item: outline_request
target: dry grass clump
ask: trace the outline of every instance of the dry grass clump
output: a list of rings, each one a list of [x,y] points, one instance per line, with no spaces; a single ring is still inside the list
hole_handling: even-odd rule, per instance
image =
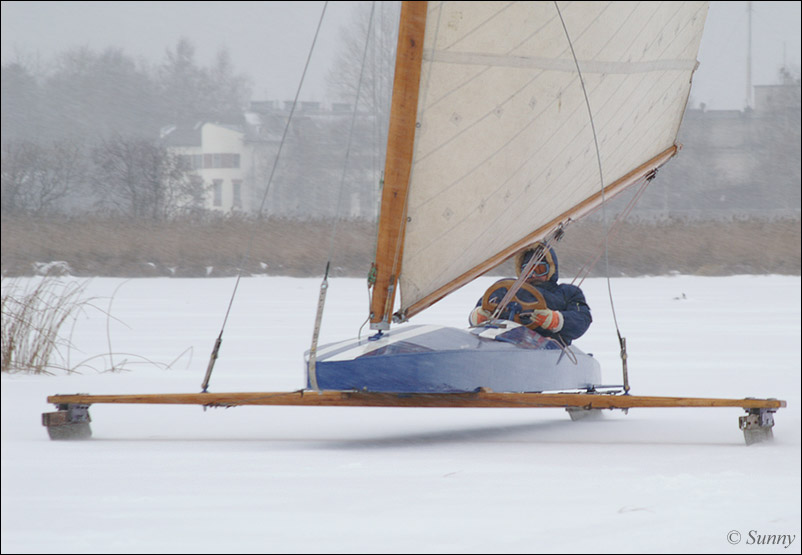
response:
[[[41,277],[17,279],[3,278],[0,305],[2,312],[1,336],[2,336],[0,371],[14,373],[53,374],[57,372],[76,372],[82,368],[114,372],[126,370],[133,364],[144,364],[168,370],[176,362],[192,351],[191,346],[169,363],[157,362],[136,354],[114,352],[111,347],[111,336],[107,337],[108,351],[92,355],[77,362],[71,361],[70,354],[73,349],[72,336],[77,318],[89,311],[98,311],[107,321],[112,320],[111,311],[112,296],[108,301],[108,309],[104,310],[98,304],[99,298],[85,298],[85,291],[88,281],[77,281],[72,278],[60,278],[61,265],[56,265],[51,273]],[[101,365],[106,368],[102,370],[97,365]]]
[[[69,337],[64,335],[65,328],[87,307],[91,305],[91,299],[82,298],[86,282],[63,281],[49,274],[35,281],[25,280],[26,286],[19,281],[2,280],[2,297],[0,301],[2,317],[1,371],[10,373],[23,372],[42,374],[51,374],[55,370],[71,371],[68,361]]]

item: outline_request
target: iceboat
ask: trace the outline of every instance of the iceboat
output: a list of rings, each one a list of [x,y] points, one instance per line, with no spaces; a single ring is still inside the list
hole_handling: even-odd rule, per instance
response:
[[[452,407],[562,407],[579,411],[641,407],[741,407],[749,413],[738,420],[748,443],[772,437],[773,413],[786,402],[772,399],[733,399],[630,396],[624,373],[624,392],[599,394],[600,364],[576,347],[556,344],[526,327],[495,319],[482,328],[464,329],[406,323],[420,312],[503,263],[533,243],[555,241],[563,229],[630,187],[644,186],[679,149],[677,138],[688,98],[709,3],[689,2],[403,2],[401,7],[375,258],[368,274],[372,297],[367,311],[373,336],[318,347],[328,280],[328,262],[321,287],[311,347],[305,356],[306,388],[295,392],[208,393],[209,377],[221,345],[222,331],[213,349],[201,393],[133,395],[55,395],[47,398],[59,409],[42,417],[53,439],[90,436],[88,406],[94,403],[160,403],[217,406],[256,405]]]

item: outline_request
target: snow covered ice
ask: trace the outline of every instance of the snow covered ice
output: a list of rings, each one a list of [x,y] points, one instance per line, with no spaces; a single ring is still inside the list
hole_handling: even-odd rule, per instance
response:
[[[643,552],[800,553],[800,278],[796,276],[671,277],[612,279],[616,316],[628,346],[632,394],[711,397],[778,397],[789,403],[776,413],[775,442],[745,447],[737,422],[742,409],[633,409],[628,413],[606,411],[603,420],[572,422],[562,409],[454,409],[251,407],[204,410],[199,406],[92,405],[92,441],[52,442],[39,416],[53,409],[45,397],[58,393],[197,393],[234,284],[234,279],[92,279],[85,292],[114,317],[88,310],[73,327],[71,363],[112,351],[114,360],[95,359],[78,374],[49,376],[2,375],[2,553],[279,552]],[[302,354],[309,347],[320,279],[258,277],[241,280],[209,391],[291,391],[303,388]],[[576,345],[599,358],[606,384],[621,384],[621,365],[605,279],[590,279],[581,284],[593,309],[594,323]],[[364,279],[331,279],[320,344],[356,336],[368,310]],[[415,318],[413,322],[466,326],[468,311],[494,278],[481,278]],[[99,371],[125,362],[123,372]]]

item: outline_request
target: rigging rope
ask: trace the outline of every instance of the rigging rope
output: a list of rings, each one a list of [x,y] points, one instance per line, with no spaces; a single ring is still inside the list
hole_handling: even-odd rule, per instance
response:
[[[346,152],[340,180],[338,198],[332,232],[330,238],[327,262],[323,279],[321,285],[312,341],[309,354],[308,374],[312,390],[319,391],[316,373],[316,354],[326,294],[328,287],[328,276],[336,237],[339,225],[339,217],[343,196],[345,180],[349,162],[357,111],[363,80],[366,58],[370,41],[370,34],[372,30],[375,2],[372,2],[371,11],[365,45],[363,53],[359,78],[347,141]]]
[[[280,157],[302,88],[311,59],[320,31],[328,3],[324,2],[320,17],[307,58],[306,62],[283,133],[259,209],[257,215],[261,217]],[[226,326],[241,279],[243,268],[250,258],[253,246],[255,230],[249,238],[248,246],[242,260],[220,331],[213,348],[202,385],[202,392],[207,393],[211,374],[218,356],[224,330]]]
[[[384,97],[383,91],[377,89],[382,85],[380,78],[383,73],[384,56],[382,56],[381,40],[385,29],[384,14],[386,3],[380,5],[377,24],[373,26],[374,31],[373,44],[373,55],[371,72],[372,84],[373,137],[372,162],[373,166],[372,171],[374,182],[378,184],[375,197],[371,198],[371,205],[374,211],[375,224],[373,227],[371,252],[375,254],[377,250],[380,201],[384,185],[384,169],[385,161],[383,156],[385,152],[382,144],[382,139],[386,140],[387,136],[383,129],[384,119],[381,115],[379,104]],[[374,261],[371,265],[367,278],[367,315],[365,320],[358,330],[357,338],[361,339],[362,328],[369,323],[373,288],[376,282],[377,269]]]
[[[593,136],[600,180],[603,218],[604,226],[607,227],[607,220],[604,178],[598,140],[592,111],[584,80],[572,41],[558,4],[555,0],[554,3],[569,45],[579,78],[583,93]],[[613,319],[619,341],[622,362],[624,394],[628,394],[629,390],[626,345],[626,340],[621,334],[616,315],[609,273],[609,262],[608,233],[604,233],[604,242],[605,269],[608,292]]]

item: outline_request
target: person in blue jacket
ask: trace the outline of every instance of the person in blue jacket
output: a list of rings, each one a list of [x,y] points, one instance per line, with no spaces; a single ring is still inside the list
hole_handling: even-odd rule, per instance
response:
[[[590,309],[580,288],[570,284],[558,284],[558,266],[556,254],[552,248],[545,249],[543,243],[537,243],[516,254],[515,264],[518,277],[532,257],[544,252],[542,260],[534,266],[526,283],[536,288],[542,295],[548,308],[542,309],[525,310],[522,306],[537,300],[524,286],[519,290],[514,298],[499,315],[501,319],[514,320],[517,314],[519,322],[544,336],[561,340],[566,346],[585,333],[592,321]],[[470,314],[469,319],[471,326],[479,326],[491,318],[493,312],[481,306],[486,295],[494,306],[498,304],[506,293],[511,280],[507,279],[498,281],[492,285]]]

